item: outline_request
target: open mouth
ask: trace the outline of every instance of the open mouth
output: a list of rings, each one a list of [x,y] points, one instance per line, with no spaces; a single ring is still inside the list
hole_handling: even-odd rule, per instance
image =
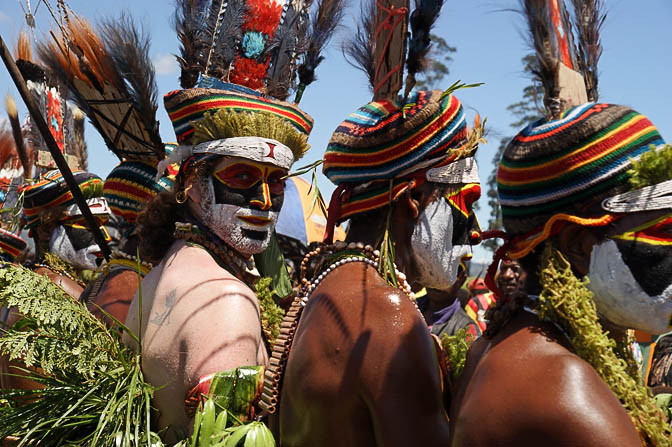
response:
[[[245,229],[242,230],[243,235],[249,239],[260,241],[264,241],[266,239],[267,233],[266,231],[257,231]]]
[[[264,227],[268,225],[271,221],[271,219],[267,217],[257,216],[238,216],[238,220],[239,219],[248,224],[253,226],[260,227]]]

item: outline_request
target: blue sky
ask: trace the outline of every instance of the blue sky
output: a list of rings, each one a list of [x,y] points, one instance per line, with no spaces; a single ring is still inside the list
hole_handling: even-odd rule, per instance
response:
[[[477,156],[481,178],[485,180],[493,168],[491,160],[501,137],[516,134],[508,125],[512,120],[506,110],[507,105],[520,100],[522,88],[530,82],[523,74],[520,59],[529,50],[521,34],[524,25],[520,16],[505,10],[518,7],[518,0],[447,0],[434,32],[457,48],[444,89],[457,79],[468,83],[485,82],[483,86],[458,92],[471,121],[476,112],[488,119],[489,143],[481,146]],[[602,35],[604,50],[600,63],[600,100],[628,105],[647,115],[659,129],[664,138],[672,139],[672,64],[669,29],[672,18],[672,2],[668,0],[607,0],[608,16]],[[300,106],[315,118],[315,128],[310,138],[312,149],[298,165],[316,160],[321,157],[332,132],[347,115],[371,99],[365,76],[345,62],[340,51],[340,43],[353,29],[359,4],[351,2],[343,28],[333,41],[326,60],[318,69],[318,81],[308,88]],[[171,25],[173,0],[117,0],[110,2],[91,0],[69,0],[69,7],[93,21],[126,11],[145,25],[152,38],[151,55],[157,70],[157,80],[160,96],[179,87],[177,65],[172,54],[177,52],[178,43]],[[0,0],[0,34],[12,48],[20,30],[25,25],[23,8],[27,0]],[[86,135],[89,149],[89,169],[104,178],[117,162],[92,127],[88,126]],[[50,16],[43,4],[38,7],[36,15],[38,37],[49,30]],[[158,118],[161,123],[161,133],[165,141],[174,141],[174,134],[166,112],[160,107]],[[3,66],[0,70],[0,96],[10,93],[19,98]],[[319,185],[328,200],[334,186],[320,175]],[[478,217],[482,224],[487,222],[490,210],[483,201]],[[490,253],[477,247],[474,258],[484,260],[490,257]],[[36,7],[38,0],[30,0],[32,7]]]

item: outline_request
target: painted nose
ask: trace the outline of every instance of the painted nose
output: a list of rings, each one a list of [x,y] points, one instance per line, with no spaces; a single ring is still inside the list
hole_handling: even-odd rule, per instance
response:
[[[271,200],[270,189],[268,183],[263,180],[261,185],[262,191],[262,200],[254,200],[250,201],[250,204],[256,206],[261,210],[265,211],[271,208],[272,204]]]

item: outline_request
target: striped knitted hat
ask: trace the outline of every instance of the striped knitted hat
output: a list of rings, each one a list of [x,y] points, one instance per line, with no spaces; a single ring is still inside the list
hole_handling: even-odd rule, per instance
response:
[[[600,103],[587,103],[566,111],[561,119],[548,121],[543,119],[530,124],[513,139],[506,148],[497,173],[498,190],[505,228],[514,235],[533,231],[546,223],[551,217],[560,213],[577,214],[589,202],[595,202],[628,190],[628,170],[633,159],[650,150],[650,146],[664,143],[655,126],[643,115],[625,106]]]
[[[156,181],[157,170],[154,166],[140,161],[124,161],[112,170],[104,182],[103,193],[112,212],[116,215],[122,217],[129,223],[135,223],[138,216],[148,202],[155,196],[161,192],[170,190],[173,186],[175,178],[161,177]]]
[[[33,228],[41,223],[41,214],[45,211],[53,209],[64,209],[76,203],[59,170],[52,170],[41,176],[40,180],[23,188],[24,196],[24,211],[27,221],[26,228]],[[72,173],[86,200],[100,198],[103,194],[103,180],[94,174],[74,169]]]
[[[13,263],[16,259],[26,247],[27,244],[25,240],[11,232],[0,227],[0,258]]]
[[[376,209],[389,204],[391,182],[393,200],[410,186],[413,180],[425,180],[424,172],[439,166],[445,166],[460,157],[459,152],[453,150],[466,143],[468,132],[463,107],[456,97],[438,90],[413,92],[404,106],[394,101],[384,100],[371,102],[350,115],[338,127],[332,136],[324,156],[323,173],[335,184],[350,187],[351,191],[341,197],[338,222],[352,215]],[[357,185],[373,182],[361,191],[357,191]]]
[[[198,88],[173,91],[164,96],[164,102],[166,109],[174,127],[177,140],[179,144],[188,144],[190,138],[196,130],[191,123],[201,118],[207,113],[224,109],[242,113],[246,112],[250,113],[261,112],[269,113],[282,119],[291,125],[301,134],[309,135],[314,124],[312,118],[293,104],[271,98],[251,89],[234,84],[219,82],[216,89],[208,88]]]

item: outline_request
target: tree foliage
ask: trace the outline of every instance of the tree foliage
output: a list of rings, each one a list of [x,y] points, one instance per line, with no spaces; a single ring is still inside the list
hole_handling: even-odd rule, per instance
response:
[[[542,109],[543,103],[543,89],[541,85],[534,82],[524,87],[521,100],[506,107],[513,120],[509,126],[516,132],[529,123],[542,117],[544,113]],[[508,144],[513,137],[509,136],[500,139],[500,144],[492,159],[493,169],[487,179],[487,202],[491,212],[487,227],[492,230],[502,229],[502,219],[497,190],[497,171],[499,162]],[[534,65],[536,61],[534,54],[529,54],[521,59],[525,74],[529,75],[530,79],[534,79]],[[497,239],[490,239],[483,242],[484,247],[494,252],[498,246]]]

